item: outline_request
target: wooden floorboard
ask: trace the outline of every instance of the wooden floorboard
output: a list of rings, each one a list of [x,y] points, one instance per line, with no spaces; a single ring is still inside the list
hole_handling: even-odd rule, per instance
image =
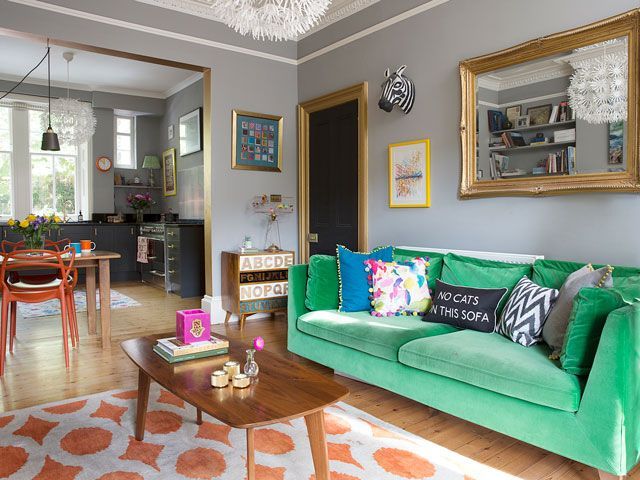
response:
[[[138,301],[142,306],[112,310],[112,328],[113,336],[111,348],[103,350],[98,336],[88,336],[86,325],[86,313],[78,313],[81,337],[80,348],[72,351],[70,370],[65,370],[61,338],[60,319],[55,317],[19,319],[17,344],[14,355],[8,356],[4,379],[0,379],[0,412],[16,409],[119,388],[136,387],[137,371],[118,346],[122,340],[145,334],[174,330],[176,310],[199,307],[200,299],[182,299],[145,285],[130,282],[114,284],[114,288]],[[286,351],[286,318],[279,314],[275,319],[248,320],[244,332],[240,332],[237,324],[214,325],[213,331],[233,338],[248,341],[259,334],[265,338],[267,349],[300,361],[348,386],[352,393],[346,402],[372,415],[474,460],[526,480],[597,480],[597,473],[594,469],[457,418],[379,388],[337,375],[330,370]],[[629,478],[633,480],[640,480],[640,473],[637,468]]]

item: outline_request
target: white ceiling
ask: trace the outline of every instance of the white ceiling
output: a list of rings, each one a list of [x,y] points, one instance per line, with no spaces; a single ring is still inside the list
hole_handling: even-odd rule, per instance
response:
[[[327,12],[317,25],[304,35],[297,37],[299,39],[311,34],[329,25],[353,14],[369,6],[379,2],[381,0],[332,0]],[[160,7],[178,11],[210,19],[215,21],[219,21],[213,14],[209,6],[213,0],[136,0],[136,1]]]
[[[70,80],[72,89],[99,91],[165,98],[175,91],[195,78],[194,72],[165,66],[60,47],[51,46],[51,69],[52,85],[66,88],[67,72],[63,52],[72,50],[76,56],[70,64]],[[39,62],[46,52],[46,45],[10,37],[0,36],[0,79],[17,81]],[[46,83],[47,75],[47,64],[46,59],[29,77],[26,82],[39,84]]]

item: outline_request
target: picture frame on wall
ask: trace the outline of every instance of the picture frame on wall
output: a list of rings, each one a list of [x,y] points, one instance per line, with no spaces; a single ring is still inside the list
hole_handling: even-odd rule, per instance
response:
[[[282,172],[282,154],[283,120],[282,116],[249,112],[233,109],[232,114],[232,169],[278,172]]]
[[[202,108],[200,107],[184,115],[179,118],[179,136],[180,156],[182,157],[202,150]]]
[[[522,128],[531,126],[530,125],[530,116],[528,115],[524,115],[516,117],[515,123],[515,127],[518,128]]]
[[[522,109],[522,105],[511,105],[513,106],[506,107],[505,114],[505,115],[510,122],[515,125],[516,123],[516,119],[521,116]]]
[[[168,140],[172,140],[174,137],[174,125],[172,124],[170,124],[167,129],[167,134]]]
[[[530,118],[530,124],[531,126],[548,124],[549,122],[552,109],[552,105],[549,104],[532,107],[527,108],[527,114]]]
[[[430,189],[430,140],[426,139],[390,144],[388,148],[389,184],[389,208],[425,208],[431,206]]]
[[[163,190],[164,196],[175,196],[177,193],[177,182],[176,159],[176,148],[170,148],[162,152],[163,185]]]

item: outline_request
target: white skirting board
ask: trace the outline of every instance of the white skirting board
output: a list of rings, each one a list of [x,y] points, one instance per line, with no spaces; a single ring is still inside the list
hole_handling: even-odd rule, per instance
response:
[[[201,308],[211,314],[211,324],[223,324],[226,316],[226,311],[222,308],[221,301],[221,296],[204,296],[201,301]],[[270,317],[270,314],[266,313],[257,313],[246,318],[249,320],[251,319],[266,318]],[[238,322],[240,318],[236,315],[232,315],[230,322]]]

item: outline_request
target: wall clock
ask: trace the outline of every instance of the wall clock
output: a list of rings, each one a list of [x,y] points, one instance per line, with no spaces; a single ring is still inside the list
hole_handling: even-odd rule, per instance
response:
[[[103,172],[108,172],[112,167],[112,161],[109,157],[105,156],[101,156],[96,159],[96,165],[97,169]]]

